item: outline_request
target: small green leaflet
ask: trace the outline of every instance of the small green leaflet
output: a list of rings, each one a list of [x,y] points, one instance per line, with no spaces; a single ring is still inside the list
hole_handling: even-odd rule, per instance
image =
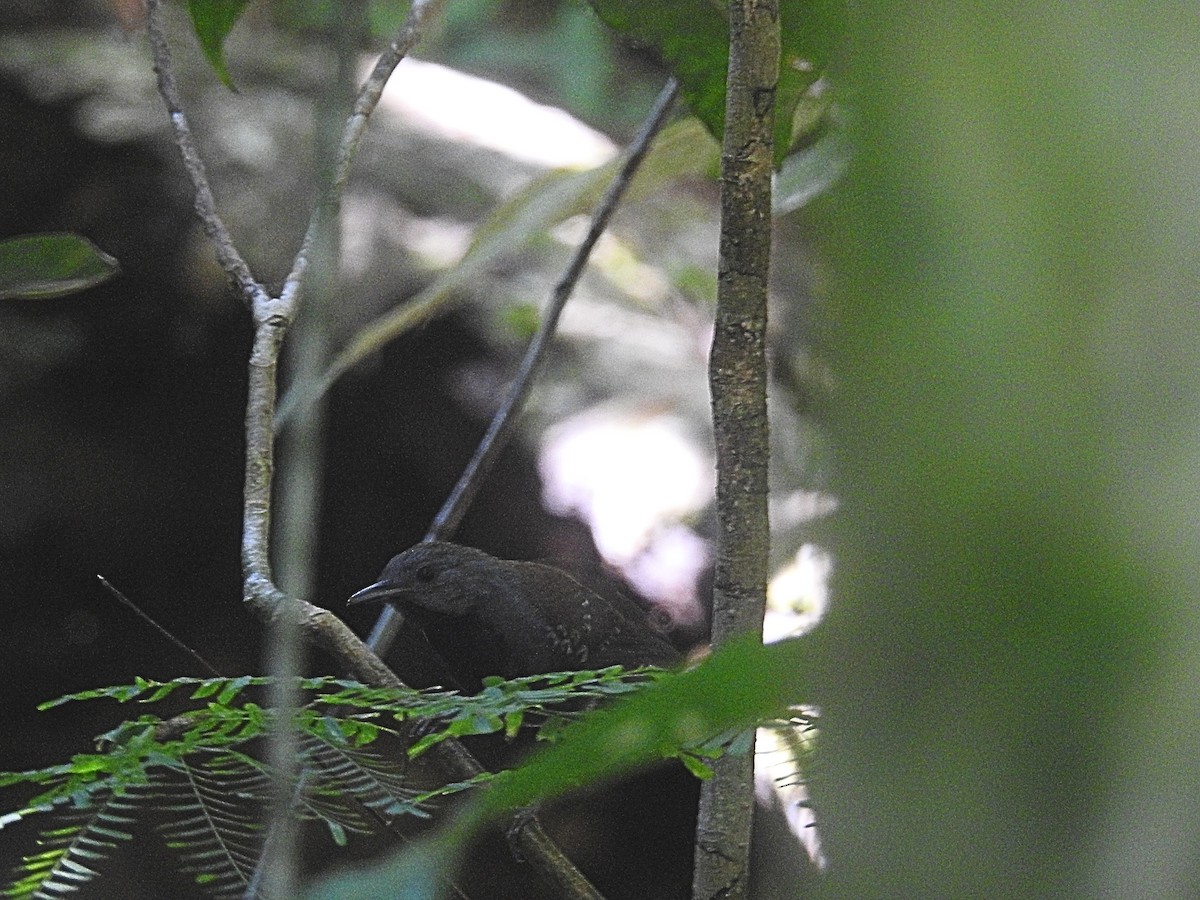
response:
[[[203,52],[222,82],[233,91],[234,85],[225,64],[223,49],[225,40],[248,4],[250,0],[189,0],[188,5],[189,13]]]

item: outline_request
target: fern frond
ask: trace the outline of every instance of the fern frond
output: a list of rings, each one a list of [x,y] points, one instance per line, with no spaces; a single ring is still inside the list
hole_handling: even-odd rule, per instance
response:
[[[407,763],[385,758],[378,754],[308,733],[300,738],[305,775],[305,788],[300,799],[313,817],[333,821],[351,830],[362,832],[376,831],[403,815],[428,816],[427,812],[413,800],[420,794],[407,785]]]
[[[19,877],[4,889],[3,896],[13,898],[31,898],[35,900],[57,900],[65,894],[75,892],[98,875],[99,869],[121,842],[127,842],[134,836],[128,828],[138,820],[137,809],[145,801],[144,786],[120,791],[105,789],[91,791],[87,805],[77,807],[64,799],[53,805],[58,807],[58,827],[41,832],[38,844],[45,849],[25,857],[16,871]]]
[[[197,762],[186,760],[177,768],[164,769],[156,780],[156,808],[168,815],[168,820],[159,827],[168,847],[178,853],[185,872],[191,874],[214,898],[234,900],[241,897],[254,871],[263,842],[262,806],[271,789],[271,778],[260,769],[223,753],[219,758]]]
[[[240,898],[253,878],[267,836],[261,817],[276,789],[270,769],[254,756],[259,740],[280,724],[277,714],[244,697],[245,690],[270,683],[267,677],[240,676],[235,678],[152,680],[138,678],[134,684],[84,691],[41,705],[45,708],[86,698],[153,703],[185,689],[205,705],[168,720],[146,714],[115,728],[98,738],[100,753],[75,755],[70,763],[28,772],[0,773],[0,788],[23,783],[43,788],[23,809],[0,817],[0,828],[41,813],[55,816],[57,826],[41,833],[41,851],[26,857],[3,896],[56,900],[92,881],[119,844],[131,840],[141,819],[158,819],[158,831],[199,886],[219,900]],[[295,787],[297,817],[324,823],[336,842],[345,843],[347,831],[372,832],[391,827],[399,816],[427,816],[426,806],[435,799],[472,788],[491,778],[491,774],[417,793],[406,782],[406,754],[390,761],[369,746],[381,735],[395,732],[384,723],[423,720],[426,735],[408,750],[409,757],[446,738],[498,731],[514,734],[528,719],[546,731],[577,714],[579,703],[637,689],[658,674],[644,670],[626,672],[616,667],[593,672],[559,673],[512,680],[488,679],[479,695],[468,697],[447,691],[382,690],[335,678],[300,678],[300,687],[311,696],[290,721],[300,734],[301,772]]]

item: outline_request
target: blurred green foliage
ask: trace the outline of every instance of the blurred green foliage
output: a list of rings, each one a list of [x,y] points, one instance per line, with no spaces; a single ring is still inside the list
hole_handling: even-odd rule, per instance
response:
[[[781,694],[817,703],[823,716],[812,787],[828,868],[825,894],[836,897],[1179,897],[1200,895],[1197,835],[1200,608],[1196,546],[1200,531],[1200,377],[1196,363],[1200,310],[1195,301],[1200,155],[1195,139],[1200,79],[1193,57],[1200,23],[1183,4],[1110,2],[1083,9],[1031,3],[881,3],[854,7],[833,86],[854,125],[855,156],[842,187],[814,218],[830,266],[823,342],[837,381],[824,415],[837,444],[839,512],[825,534],[838,562],[828,619],[802,644],[805,664],[775,675]],[[741,670],[712,692],[759,682]],[[527,769],[520,784],[551,778],[549,770]],[[590,731],[594,747],[621,736]],[[554,770],[553,784],[570,781],[570,771]],[[607,722],[628,729],[616,709]]]
[[[457,0],[446,5],[441,18],[418,50],[416,55],[512,85],[545,102],[560,105],[595,126],[623,134],[634,131],[666,76],[653,61],[618,43],[582,0]],[[294,28],[320,28],[346,20],[346,4],[340,0],[276,0],[271,9],[278,25]],[[358,0],[369,25],[372,47],[390,38],[403,22],[410,4],[393,0]]]
[[[838,897],[1097,896],[1194,897],[1200,889],[1195,843],[1197,681],[1197,369],[1195,111],[1200,108],[1200,78],[1187,47],[1200,38],[1200,22],[1179,4],[1115,2],[1057,9],[1034,3],[880,3],[854,8],[840,94],[858,122],[858,155],[824,236],[834,269],[827,333],[839,386],[827,412],[840,453],[837,492],[843,504],[831,534],[838,571],[828,618],[819,633],[820,776],[813,785],[830,867],[830,893]]]
[[[401,852],[356,873],[337,873],[316,883],[306,896],[311,900],[345,900],[374,896],[377,884],[390,883],[417,896],[435,896],[439,872],[428,865],[430,858],[452,867],[476,828],[487,821],[600,778],[613,776],[637,766],[705,744],[714,748],[723,741],[711,740],[723,734],[727,739],[756,722],[788,717],[795,696],[810,693],[805,675],[807,654],[804,640],[788,640],[765,646],[752,634],[730,641],[694,669],[662,677],[656,684],[620,702],[593,712],[559,734],[557,742],[526,764],[496,776],[438,832],[424,840],[408,844]],[[740,741],[742,753],[748,749],[749,741]]]
[[[648,4],[634,0],[587,0],[603,21],[630,41],[653,49],[680,81],[681,90],[692,112],[703,122],[718,141],[722,140],[725,116],[726,79],[729,68],[729,6],[705,0],[682,0],[661,4]],[[837,29],[826,0],[783,0],[778,6],[781,48],[775,92],[775,162],[778,167],[792,144],[794,114],[801,99],[825,69]]]
[[[823,727],[812,788],[829,868],[827,894],[838,897],[1111,896],[1185,897],[1200,894],[1197,833],[1200,610],[1197,553],[1200,470],[1197,271],[1200,72],[1194,60],[1200,25],[1191,4],[1110,0],[1089,6],[882,1],[855,6],[833,30],[844,35],[830,84],[854,131],[854,156],[838,194],[813,220],[830,265],[824,340],[837,385],[824,414],[840,452],[836,489],[842,507],[825,537],[836,554],[836,579],[828,618],[805,643],[805,673],[762,669],[753,657],[703,688],[714,696],[770,677],[782,696],[819,704]],[[605,91],[616,53],[575,8],[519,5],[479,0],[453,5],[438,46],[467,64],[521,54],[531,80],[570,86],[598,110],[619,107]],[[585,774],[595,752],[557,769],[526,769],[517,785],[564,784]],[[617,711],[586,734],[592,746],[610,746],[630,724]]]

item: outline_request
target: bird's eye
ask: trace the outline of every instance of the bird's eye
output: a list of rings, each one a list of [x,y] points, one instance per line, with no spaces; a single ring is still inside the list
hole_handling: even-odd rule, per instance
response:
[[[415,575],[418,581],[425,583],[430,583],[434,581],[436,576],[436,569],[433,565],[427,564],[423,564],[417,568]]]

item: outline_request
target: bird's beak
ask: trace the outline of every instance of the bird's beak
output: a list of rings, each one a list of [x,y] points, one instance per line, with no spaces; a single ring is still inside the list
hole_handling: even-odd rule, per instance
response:
[[[355,605],[368,602],[386,601],[404,594],[404,590],[393,585],[386,581],[379,581],[356,592],[348,599],[347,605]]]

